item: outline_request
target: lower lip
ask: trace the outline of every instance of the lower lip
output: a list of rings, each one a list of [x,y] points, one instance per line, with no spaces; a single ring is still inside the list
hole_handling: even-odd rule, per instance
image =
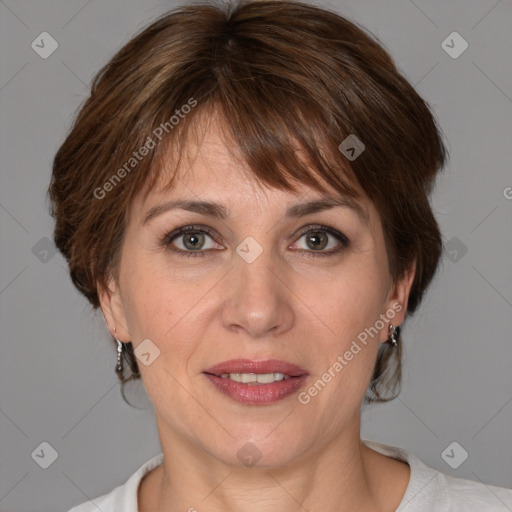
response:
[[[272,403],[285,398],[294,393],[303,385],[308,376],[307,374],[297,377],[292,377],[288,379],[266,384],[258,384],[250,385],[234,381],[228,378],[217,377],[213,374],[204,374],[215,387],[221,392],[238,402],[251,405],[260,405]]]

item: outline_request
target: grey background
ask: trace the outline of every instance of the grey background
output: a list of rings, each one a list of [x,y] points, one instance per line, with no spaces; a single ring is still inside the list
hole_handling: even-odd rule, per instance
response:
[[[5,512],[63,510],[112,490],[160,450],[152,406],[141,383],[128,388],[128,398],[140,409],[133,409],[122,401],[114,367],[116,354],[100,313],[95,313],[72,286],[64,260],[48,243],[53,225],[45,195],[50,178],[52,158],[70,126],[72,115],[86,96],[92,76],[138,29],[179,2],[96,0],[6,0],[0,2],[1,43],[0,96],[1,105],[0,274],[1,341],[0,372],[0,509]],[[395,401],[363,410],[362,437],[400,446],[416,453],[424,462],[448,474],[512,488],[512,343],[512,272],[510,262],[512,243],[512,157],[510,152],[512,129],[512,4],[511,0],[449,1],[392,0],[334,1],[317,3],[334,9],[372,31],[392,54],[404,74],[431,105],[444,132],[451,158],[434,191],[433,205],[448,247],[439,273],[420,310],[405,324],[404,390]],[[467,50],[454,60],[440,45],[455,30],[470,44]],[[455,440],[470,454],[457,469],[452,469],[440,454]],[[30,45],[45,30],[58,42],[58,49],[45,60]],[[58,452],[58,459],[47,469],[42,469],[31,454],[45,441]]]

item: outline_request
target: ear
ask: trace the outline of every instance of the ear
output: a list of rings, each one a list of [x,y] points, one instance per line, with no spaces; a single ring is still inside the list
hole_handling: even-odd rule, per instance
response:
[[[407,308],[407,304],[410,292],[416,271],[416,261],[413,261],[410,267],[405,273],[403,277],[397,282],[392,284],[385,306],[385,310],[383,311],[383,315],[388,318],[388,322],[381,332],[380,342],[386,342],[389,338],[389,325],[391,324],[396,327],[402,324],[404,320]]]
[[[129,342],[131,338],[128,331],[125,312],[119,286],[114,277],[109,277],[106,287],[98,283],[98,293],[100,306],[112,336],[122,342]]]

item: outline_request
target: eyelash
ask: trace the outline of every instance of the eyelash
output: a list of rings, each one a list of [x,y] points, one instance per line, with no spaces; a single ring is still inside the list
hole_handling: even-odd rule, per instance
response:
[[[204,257],[207,251],[203,250],[193,251],[186,251],[179,249],[170,249],[169,247],[174,240],[185,234],[192,233],[205,233],[214,239],[214,232],[205,226],[197,226],[189,225],[177,229],[166,234],[162,240],[162,246],[166,247],[172,252],[184,257]],[[350,245],[350,241],[345,235],[334,229],[323,225],[309,225],[300,234],[298,239],[311,232],[324,232],[336,238],[341,244],[341,248],[329,251],[297,250],[307,257],[320,257],[333,256],[339,253],[345,249]]]

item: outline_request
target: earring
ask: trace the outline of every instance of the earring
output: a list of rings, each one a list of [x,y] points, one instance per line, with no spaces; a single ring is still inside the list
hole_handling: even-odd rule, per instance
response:
[[[123,365],[121,356],[122,354],[123,346],[124,344],[116,338],[115,339],[117,343],[117,363],[115,369],[116,372],[121,373],[123,372]],[[116,330],[114,326],[114,334]]]
[[[397,347],[400,330],[399,326],[395,327],[391,324],[390,323],[389,329],[389,333],[390,337],[387,341],[393,345],[393,347]]]

